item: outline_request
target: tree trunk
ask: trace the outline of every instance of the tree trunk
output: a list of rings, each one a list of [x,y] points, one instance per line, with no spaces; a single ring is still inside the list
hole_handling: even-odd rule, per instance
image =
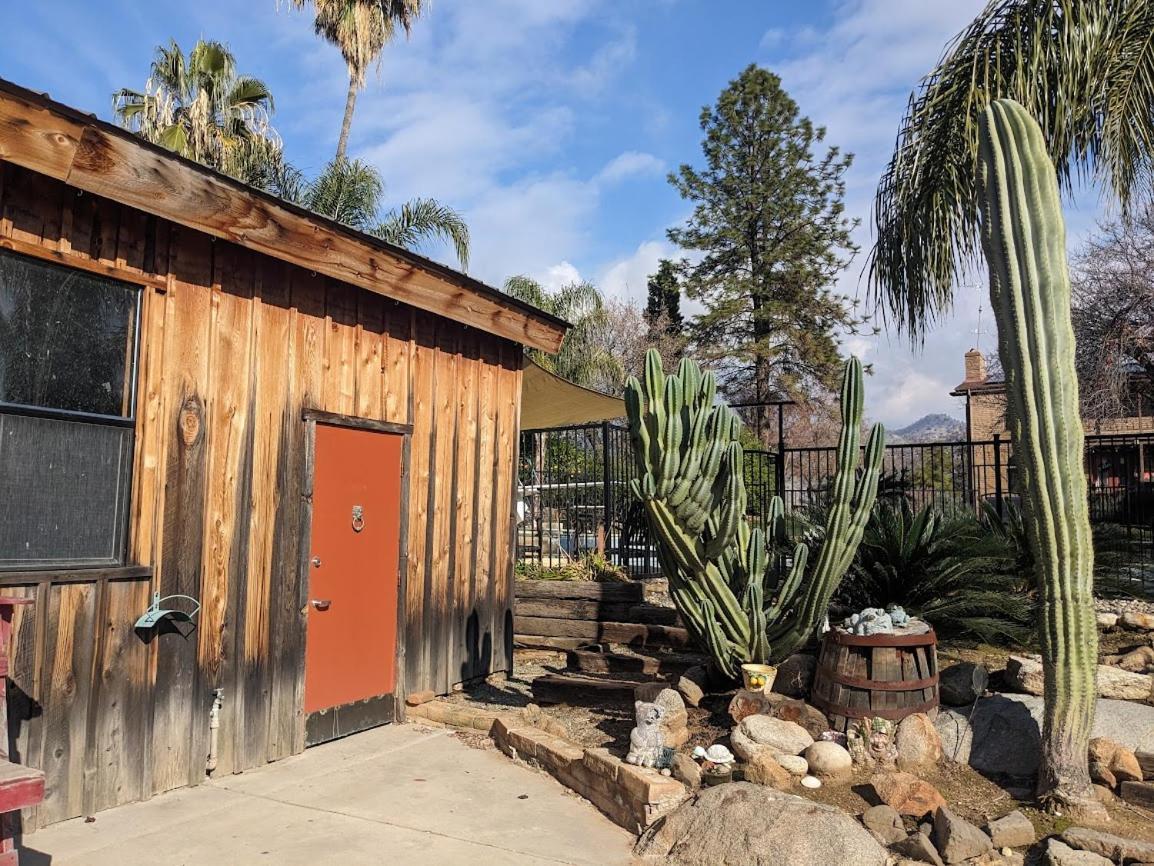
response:
[[[354,78],[350,73],[348,91],[342,125],[337,147],[336,158],[339,161],[346,158],[347,147],[357,96],[357,86]]]

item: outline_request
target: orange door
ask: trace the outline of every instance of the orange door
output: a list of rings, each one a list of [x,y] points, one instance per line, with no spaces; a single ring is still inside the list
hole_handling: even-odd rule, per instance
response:
[[[323,717],[320,726],[310,714],[308,741],[318,742],[392,719],[395,679],[403,437],[399,435],[316,423],[306,651],[304,706],[306,713]]]

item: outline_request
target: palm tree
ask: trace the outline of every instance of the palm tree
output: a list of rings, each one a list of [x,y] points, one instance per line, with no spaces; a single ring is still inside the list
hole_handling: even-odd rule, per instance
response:
[[[452,244],[461,268],[468,268],[470,240],[467,224],[457,211],[430,198],[415,198],[381,214],[379,206],[385,187],[376,168],[360,160],[333,159],[319,176],[308,182],[294,169],[278,178],[273,190],[284,198],[322,215],[406,249],[417,250],[429,239],[440,239]]]
[[[310,4],[315,9],[314,31],[339,49],[346,63],[348,72],[348,87],[345,109],[336,154],[338,160],[345,157],[358,91],[364,87],[368,68],[378,60],[385,45],[392,40],[399,25],[408,34],[414,21],[422,13],[422,0],[291,0],[293,7],[299,10]]]
[[[1150,0],[991,0],[974,22],[953,41],[940,62],[911,97],[893,155],[878,187],[874,211],[875,245],[870,258],[870,280],[876,302],[914,340],[951,307],[954,283],[980,257],[977,193],[978,117],[991,100],[1007,96],[1020,102],[1040,123],[1063,190],[1068,193],[1077,181],[1093,175],[1115,194],[1124,209],[1150,189],[1154,175],[1154,3]]]
[[[235,57],[222,42],[198,40],[187,56],[175,40],[157,48],[144,91],[125,88],[113,94],[113,111],[121,124],[145,139],[249,183],[260,184],[282,161],[281,145],[268,121],[275,105],[270,90],[260,79],[238,73]]]
[[[620,393],[625,374],[621,360],[606,348],[602,336],[607,329],[609,314],[602,295],[593,284],[582,281],[572,282],[551,293],[538,282],[526,276],[513,276],[506,280],[504,291],[510,295],[571,323],[570,328],[557,355],[548,355],[538,350],[527,350],[531,358],[542,367],[572,382],[608,392]]]

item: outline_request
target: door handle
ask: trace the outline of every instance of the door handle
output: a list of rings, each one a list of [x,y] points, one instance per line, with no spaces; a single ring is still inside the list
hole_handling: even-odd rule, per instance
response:
[[[314,608],[320,611],[325,611],[329,609],[332,603],[330,599],[314,599],[310,601]]]
[[[312,556],[311,563],[314,568],[319,568],[321,565],[321,560],[319,556]]]

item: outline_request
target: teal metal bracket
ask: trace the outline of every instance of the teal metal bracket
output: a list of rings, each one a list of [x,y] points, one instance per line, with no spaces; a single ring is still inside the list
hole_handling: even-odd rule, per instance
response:
[[[149,629],[154,627],[163,619],[168,618],[175,622],[191,622],[198,612],[201,606],[199,600],[186,595],[172,595],[161,597],[160,593],[156,591],[153,595],[153,602],[143,615],[139,617],[135,624],[135,629]],[[183,599],[192,602],[195,606],[191,613],[180,610],[163,608],[161,604],[172,599]]]

